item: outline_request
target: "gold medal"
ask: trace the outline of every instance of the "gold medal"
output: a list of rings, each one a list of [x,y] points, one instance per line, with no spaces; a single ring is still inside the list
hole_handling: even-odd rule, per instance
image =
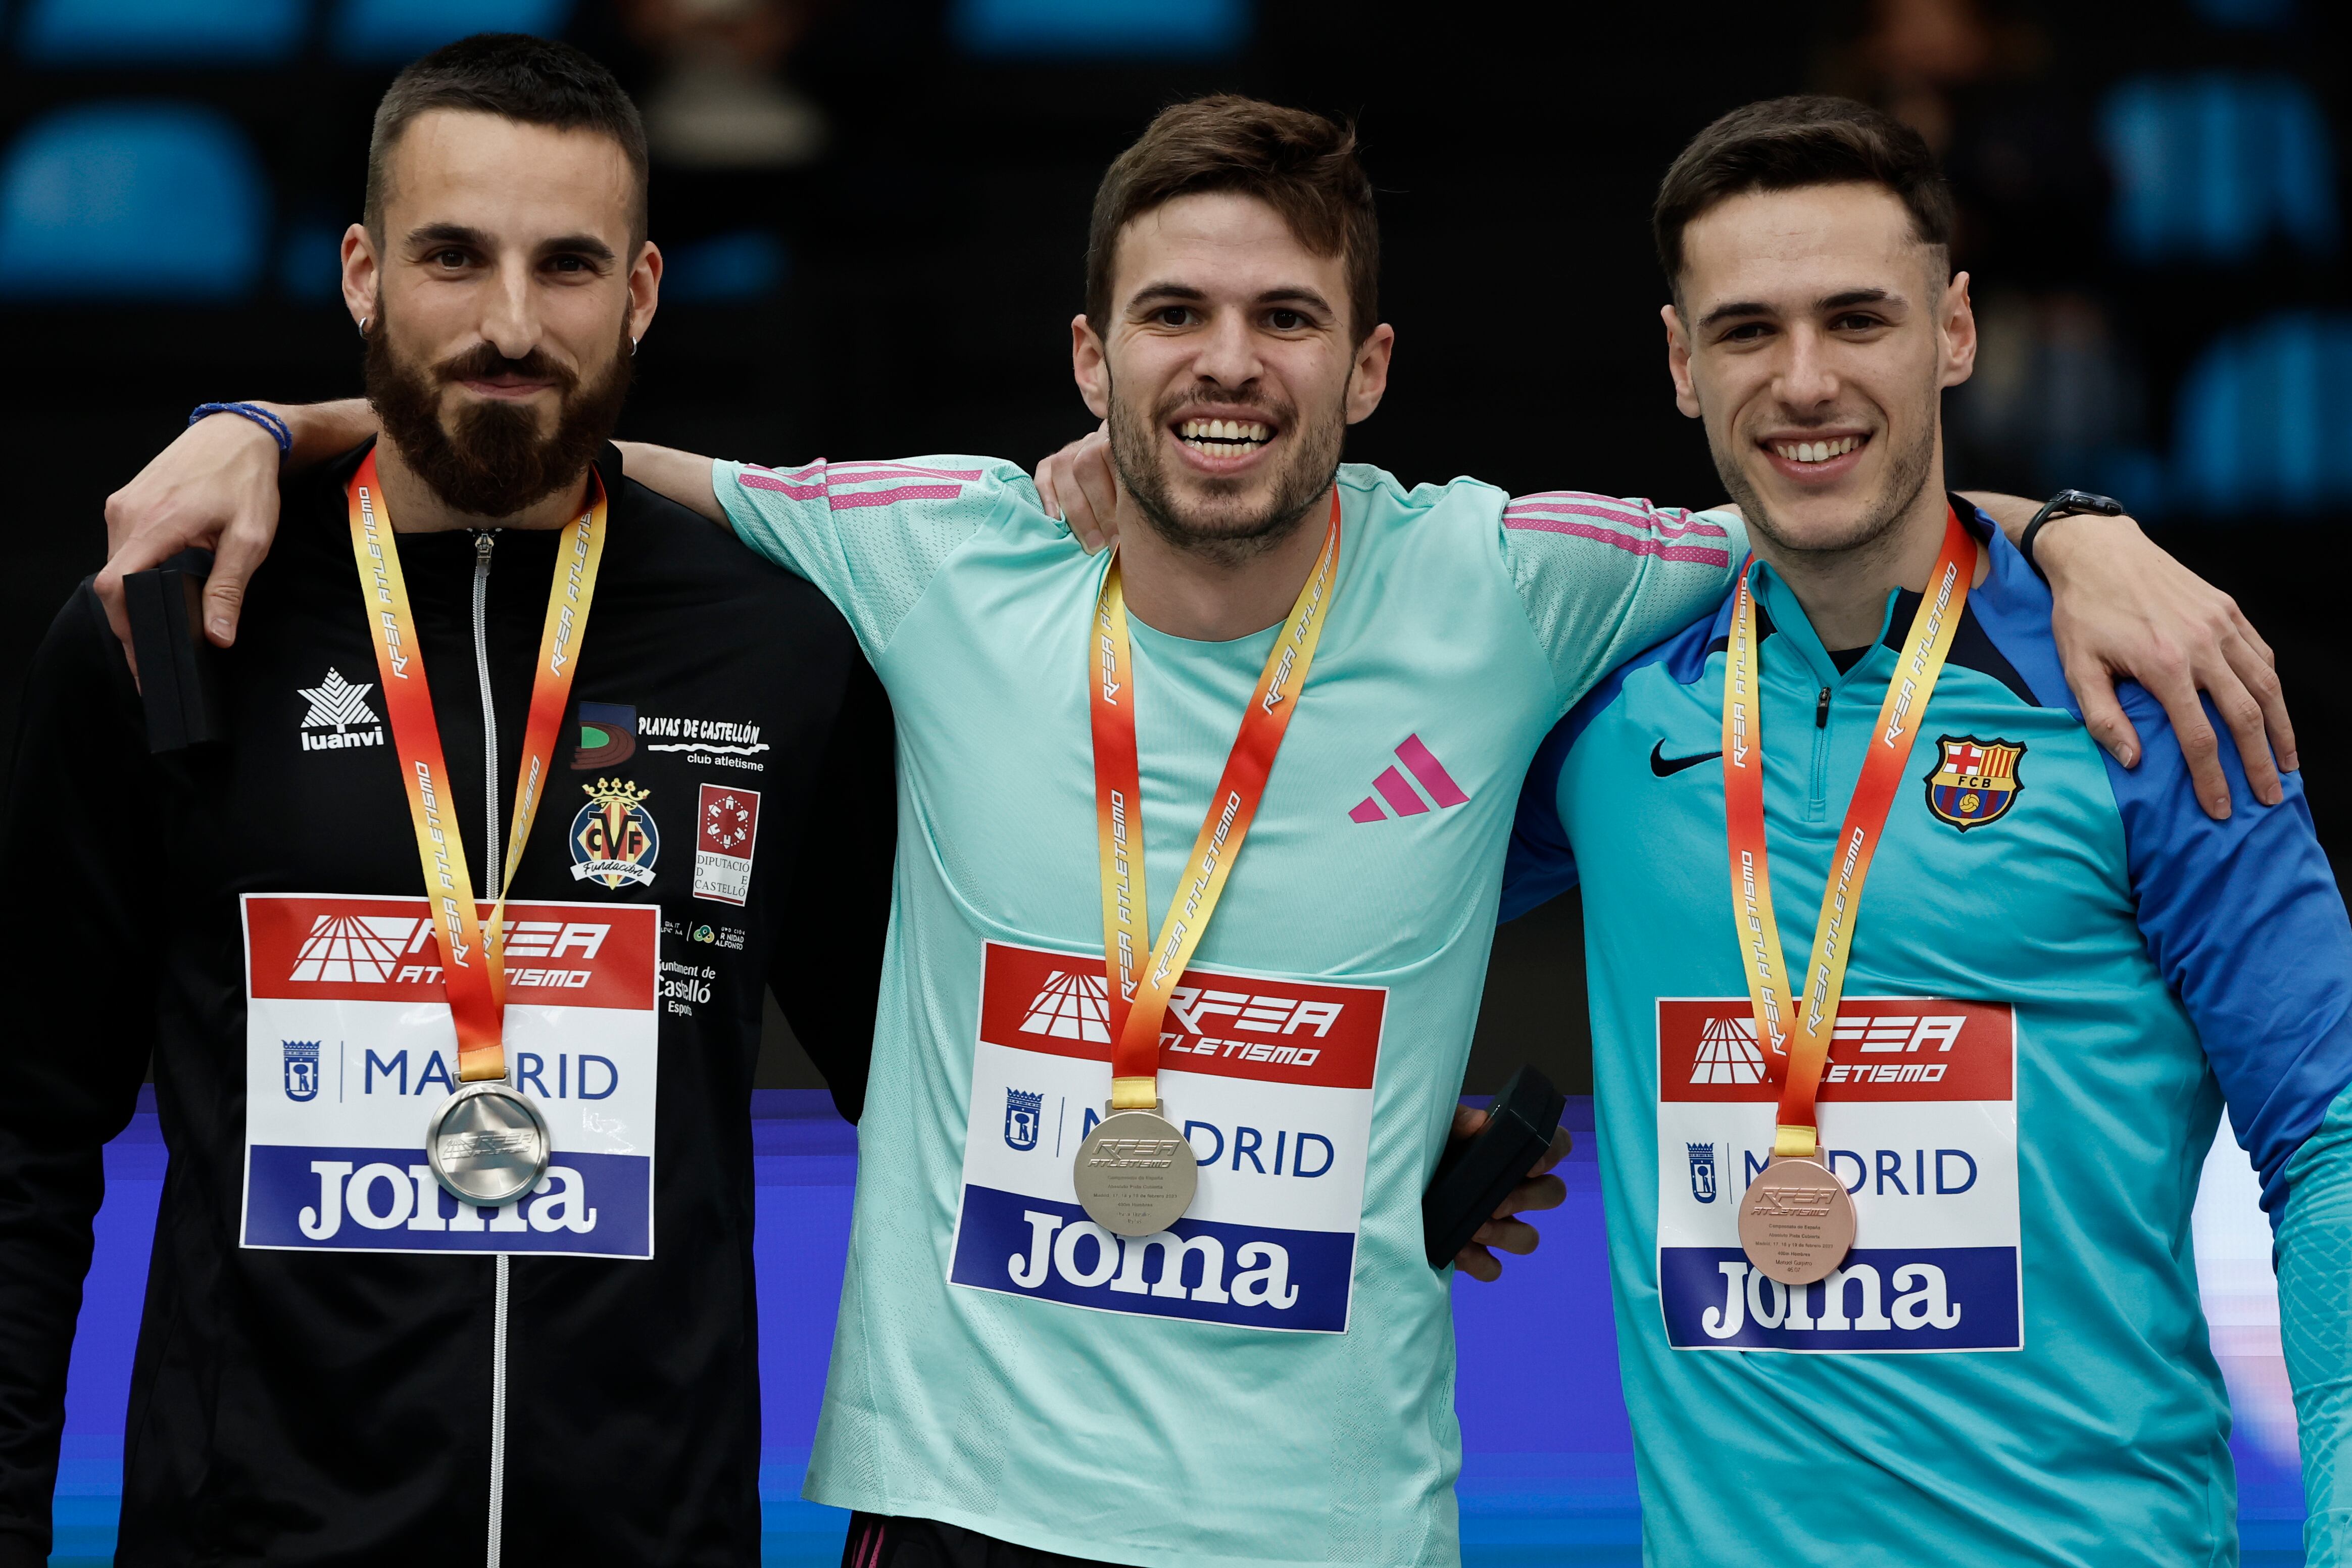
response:
[[[1074,1179],[1078,1201],[1090,1218],[1108,1231],[1123,1237],[1144,1237],[1165,1231],[1185,1214],[1194,1195],[1198,1180],[1198,1159],[1188,1140],[1157,1110],[1118,1110],[1107,1106],[1108,1115],[1084,1138],[1075,1160]]]

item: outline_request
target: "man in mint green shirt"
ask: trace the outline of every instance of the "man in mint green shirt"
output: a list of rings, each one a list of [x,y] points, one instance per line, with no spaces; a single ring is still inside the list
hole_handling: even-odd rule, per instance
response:
[[[1419,1199],[1454,1117],[1520,780],[1543,734],[1609,668],[1718,599],[1746,546],[1739,519],[1559,491],[1514,500],[1474,479],[1416,489],[1338,458],[1346,426],[1370,416],[1384,392],[1393,333],[1378,321],[1371,193],[1345,132],[1312,115],[1220,98],[1171,109],[1112,167],[1096,204],[1087,312],[1074,324],[1074,365],[1142,520],[1120,545],[1132,642],[1149,925],[1157,928],[1280,622],[1315,562],[1335,487],[1341,542],[1321,643],[1232,883],[1169,1009],[1158,1089],[1201,1163],[1199,1195],[1167,1233],[1122,1240],[1087,1219],[1074,1194],[1071,1157],[1110,1090],[1088,688],[1097,596],[1105,573],[1012,464],[960,456],[770,469],[631,447],[631,475],[730,522],[745,542],[817,584],[843,611],[890,690],[898,719],[900,854],[841,1318],[807,1491],[856,1511],[844,1562],[981,1560],[1003,1548],[1127,1563],[1454,1563],[1458,1456],[1447,1279],[1423,1258]],[[2109,594],[2150,566],[2128,555],[2102,563]]]

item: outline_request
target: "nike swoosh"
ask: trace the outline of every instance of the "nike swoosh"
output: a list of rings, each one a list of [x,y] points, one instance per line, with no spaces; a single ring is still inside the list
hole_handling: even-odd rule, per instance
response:
[[[1663,779],[1700,763],[1720,758],[1721,750],[1685,757],[1667,759],[1663,756],[1663,740],[1654,744],[1649,760],[1653,774]]]

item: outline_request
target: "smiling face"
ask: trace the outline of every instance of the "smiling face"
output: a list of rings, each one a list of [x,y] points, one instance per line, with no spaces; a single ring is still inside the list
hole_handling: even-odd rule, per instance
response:
[[[1272,205],[1247,195],[1212,193],[1181,196],[1139,216],[1119,233],[1108,320],[1100,337],[1083,315],[1074,321],[1074,369],[1090,408],[1109,422],[1113,463],[1147,523],[1174,545],[1221,559],[1242,561],[1290,535],[1332,483],[1347,426],[1370,415],[1384,390],[1393,332],[1382,324],[1355,342],[1349,319],[1346,258],[1307,250]]]
[[[475,111],[438,110],[417,116],[392,151],[379,235],[355,224],[344,238],[344,295],[354,318],[369,317],[369,389],[389,437],[444,500],[459,510],[492,518],[509,515],[578,479],[613,427],[627,384],[630,345],[653,318],[661,265],[657,249],[633,237],[637,182],[619,143],[593,130],[561,131]]]
[[[1683,413],[1704,420],[1717,470],[1755,529],[1787,551],[1812,552],[1849,552],[1885,538],[1915,510],[1941,511],[1940,391],[1969,377],[1976,340],[1964,273],[1948,276],[1943,250],[1921,243],[1902,201],[1883,186],[1853,182],[1740,195],[1717,203],[1687,224],[1676,305],[1665,308],[1670,370]]]

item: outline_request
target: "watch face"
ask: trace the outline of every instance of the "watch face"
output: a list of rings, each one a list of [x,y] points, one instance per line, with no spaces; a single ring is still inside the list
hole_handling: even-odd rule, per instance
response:
[[[2069,489],[2062,491],[2051,500],[2049,509],[2053,516],[2071,512],[2091,512],[2105,515],[2120,515],[2125,510],[2119,502],[2111,498],[2093,492]]]

